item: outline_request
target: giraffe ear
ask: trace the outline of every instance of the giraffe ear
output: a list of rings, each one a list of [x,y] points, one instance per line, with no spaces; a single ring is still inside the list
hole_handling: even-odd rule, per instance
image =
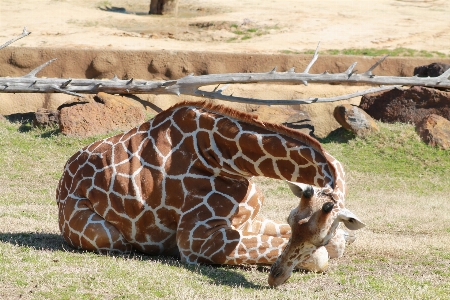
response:
[[[340,211],[337,218],[338,221],[343,222],[346,227],[351,230],[357,230],[362,228],[366,226],[365,225],[361,220],[360,222],[359,218],[350,211],[349,210],[344,208],[345,209],[340,210]]]
[[[314,193],[312,186],[306,184],[287,181],[286,182],[294,195],[300,198],[304,195],[307,198],[311,198]]]

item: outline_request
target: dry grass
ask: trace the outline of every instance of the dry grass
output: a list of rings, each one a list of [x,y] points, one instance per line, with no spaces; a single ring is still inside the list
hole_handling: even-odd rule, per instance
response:
[[[450,154],[422,145],[414,136],[412,126],[379,124],[383,131],[378,135],[362,140],[341,133],[322,141],[325,147],[346,165],[350,186],[347,204],[368,226],[359,232],[357,241],[348,248],[344,258],[332,261],[327,274],[311,274],[296,272],[286,284],[275,290],[266,287],[268,267],[187,266],[171,258],[143,256],[137,253],[129,256],[106,256],[71,250],[59,235],[54,195],[56,184],[65,162],[69,156],[92,139],[77,140],[52,134],[51,130],[43,131],[31,129],[25,125],[0,122],[0,298],[7,299],[153,299],[401,299],[447,299],[450,292],[450,174]],[[257,179],[266,196],[264,214],[276,219],[284,219],[297,200],[291,196],[287,187],[279,182],[267,179]]]

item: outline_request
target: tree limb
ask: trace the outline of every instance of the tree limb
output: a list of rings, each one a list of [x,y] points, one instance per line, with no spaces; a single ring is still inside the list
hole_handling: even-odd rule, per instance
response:
[[[0,44],[0,49],[4,48],[18,40],[32,33],[30,31],[29,33],[26,29],[26,27],[24,27],[22,34],[18,37],[12,39],[1,45]]]
[[[400,86],[421,86],[450,88],[450,69],[438,77],[418,77],[376,76],[371,72],[388,57],[386,56],[380,59],[364,73],[358,74],[354,70],[356,62],[351,65],[345,72],[333,74],[326,72],[319,74],[309,74],[310,69],[318,57],[319,44],[311,60],[303,73],[296,73],[293,67],[286,72],[276,72],[276,68],[266,73],[239,73],[213,74],[197,76],[191,74],[177,80],[155,81],[137,80],[133,79],[127,80],[119,80],[116,76],[111,80],[82,79],[37,78],[36,74],[55,60],[53,59],[43,64],[22,77],[0,77],[0,92],[9,93],[63,93],[78,96],[82,94],[95,94],[99,92],[105,92],[111,94],[160,94],[189,95],[212,98],[229,101],[257,104],[279,105],[302,104],[337,101],[389,89]],[[290,84],[306,84],[311,83],[335,83],[381,85],[380,87],[341,96],[329,98],[319,98],[284,100],[266,100],[226,95],[222,93],[229,84],[267,83]],[[212,85],[217,86],[212,92],[202,91],[201,87]],[[24,28],[23,37],[28,34]]]

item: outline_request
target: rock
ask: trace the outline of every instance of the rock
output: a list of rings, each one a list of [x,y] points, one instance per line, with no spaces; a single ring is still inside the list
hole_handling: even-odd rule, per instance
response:
[[[414,68],[414,75],[416,75],[419,77],[437,77],[442,74],[447,70],[450,68],[450,64],[438,63],[432,63],[428,65],[419,66]]]
[[[33,121],[33,125],[34,127],[38,127],[55,126],[59,124],[59,111],[57,110],[50,110],[42,108],[39,108],[35,114],[35,117]]]
[[[364,95],[361,100],[359,107],[365,111],[372,117],[377,120],[390,123],[399,122],[417,124],[425,117],[431,114],[436,114],[450,120],[450,92],[442,91],[438,89],[414,86],[408,89],[402,90],[395,88],[388,91],[370,95]]]
[[[315,129],[313,124],[309,115],[306,111],[295,111],[295,114],[293,114],[287,118],[287,120],[282,124],[290,128],[296,129],[296,130],[308,135],[315,137],[314,132]]]
[[[60,132],[66,135],[77,136],[90,136],[107,133],[116,130],[128,130],[144,122],[145,115],[141,106],[124,97],[111,95],[104,93],[100,93],[94,97],[95,101],[83,102],[77,102],[65,104],[60,107]]]
[[[314,137],[314,127],[309,116],[308,112],[296,110],[284,107],[270,106],[263,106],[259,106],[253,113],[257,115],[259,120],[273,123],[282,124],[286,126],[297,130],[301,132]]]
[[[369,134],[375,131],[379,131],[378,127],[374,120],[364,111],[356,106],[348,104],[341,104],[343,105],[336,106],[333,114],[337,122],[342,125],[342,127],[353,132],[359,136],[364,136]]]
[[[436,146],[442,149],[446,150],[450,149],[450,121],[438,115],[434,114],[431,114],[426,117],[420,122],[416,126],[416,131],[424,142],[432,146]]]

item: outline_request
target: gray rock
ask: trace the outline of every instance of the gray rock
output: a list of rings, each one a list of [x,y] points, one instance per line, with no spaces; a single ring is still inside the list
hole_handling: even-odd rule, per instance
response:
[[[333,114],[337,122],[344,128],[353,132],[359,136],[364,136],[369,134],[380,130],[374,120],[364,111],[356,106],[345,104],[336,106]]]

